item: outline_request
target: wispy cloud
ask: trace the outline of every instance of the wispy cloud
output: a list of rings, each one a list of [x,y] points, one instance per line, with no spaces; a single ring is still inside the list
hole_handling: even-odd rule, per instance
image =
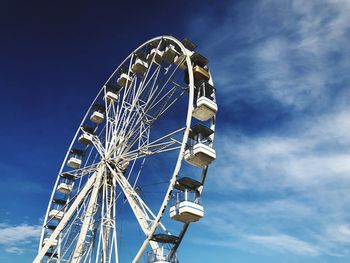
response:
[[[249,187],[253,186],[259,189],[278,189],[290,187],[301,190],[312,185],[322,185],[341,179],[345,182],[350,183],[348,175],[350,171],[350,135],[348,131],[350,127],[350,122],[348,116],[350,109],[318,117],[311,117],[298,122],[299,128],[291,129],[291,132],[272,132],[267,135],[256,136],[252,137],[236,132],[218,132],[217,146],[219,150],[219,157],[214,167],[216,173],[221,173],[221,180],[213,182],[222,186]],[[290,125],[295,126],[295,120]]]
[[[233,245],[237,247],[237,239],[245,240],[266,246],[278,248],[280,252],[314,256],[325,254],[335,256],[350,256],[350,251],[346,250],[346,245],[349,241],[349,228],[346,220],[350,217],[349,208],[350,198],[348,194],[350,187],[350,154],[349,150],[350,143],[348,111],[344,110],[340,112],[304,119],[299,128],[282,134],[278,132],[251,137],[237,132],[218,133],[217,147],[219,158],[211,170],[212,176],[208,176],[208,198],[218,196],[218,188],[222,200],[228,199],[232,201],[210,202],[206,204],[208,218],[217,217],[216,221],[207,218],[208,227],[213,229],[214,234],[220,227],[227,243],[234,237]],[[280,242],[278,246],[274,246],[274,242]]]
[[[320,254],[319,248],[306,242],[290,236],[286,235],[268,235],[264,236],[254,235],[249,235],[244,238],[250,241],[260,244],[263,246],[274,250],[291,252],[291,253],[299,255],[303,255],[316,256]]]
[[[189,30],[191,34],[205,43],[205,52],[212,58],[211,65],[219,91],[226,96],[231,95],[220,103],[226,104],[242,97],[251,101],[268,97],[288,106],[294,107],[298,110],[313,107],[318,109],[325,104],[331,105],[331,93],[330,86],[345,84],[343,80],[347,78],[350,67],[349,61],[350,53],[350,48],[347,44],[350,19],[348,15],[350,6],[348,1],[343,0],[337,1],[328,0],[304,2],[299,0],[283,1],[264,0],[249,6],[249,11],[246,4],[234,3],[228,6],[222,20],[219,25],[213,22],[213,18],[202,16],[194,20]],[[203,37],[201,31],[197,28],[216,28],[210,34]]]
[[[338,225],[331,225],[327,230],[330,240],[341,243],[348,244],[350,243],[350,225],[346,224],[340,224]]]
[[[350,57],[349,34],[350,30],[349,1],[342,0],[302,1],[277,1],[265,0],[249,6],[249,13],[245,2],[228,4],[220,24],[203,15],[195,19],[188,30],[207,47],[202,51],[211,57],[211,67],[218,92],[219,110],[216,140],[217,160],[210,170],[207,183],[207,220],[205,224],[214,235],[219,232],[217,245],[238,247],[241,242],[301,256],[350,256],[347,246],[349,241],[350,195],[350,132],[350,94],[349,87]],[[209,36],[193,29],[206,28],[215,28]],[[255,124],[256,115],[268,121]],[[240,123],[230,122],[235,114],[237,120],[243,119]],[[249,113],[250,108],[258,109]],[[278,105],[277,110],[270,105]],[[254,133],[249,129],[254,125]]]
[[[37,225],[30,225],[24,224],[13,226],[6,224],[0,224],[0,245],[5,247],[5,251],[9,253],[21,254],[28,250],[29,247],[35,243],[37,243],[40,232],[41,227]]]

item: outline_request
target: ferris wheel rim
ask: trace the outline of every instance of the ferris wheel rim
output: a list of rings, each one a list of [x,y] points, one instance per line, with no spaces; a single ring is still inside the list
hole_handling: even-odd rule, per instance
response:
[[[79,126],[67,151],[59,172],[49,203],[45,216],[44,224],[47,220],[51,202],[52,202],[54,196],[54,192],[57,187],[59,180],[59,176],[63,171],[64,167],[69,155],[69,151],[72,147],[80,131],[80,128],[84,123],[87,118],[90,111],[100,95],[105,91],[105,87],[106,85],[125,62],[138,50],[152,42],[157,40],[161,40],[165,39],[170,40],[176,43],[181,49],[186,58],[187,69],[189,73],[189,91],[185,131],[183,137],[180,151],[179,151],[177,159],[168,188],[164,196],[162,204],[159,209],[156,216],[155,221],[156,222],[153,226],[149,234],[135,257],[133,262],[137,262],[138,258],[144,253],[144,251],[153,235],[156,229],[159,225],[160,221],[163,216],[165,208],[167,207],[170,199],[170,194],[174,188],[175,183],[184,160],[185,147],[187,142],[192,119],[193,118],[192,113],[194,108],[193,104],[194,94],[194,78],[191,70],[190,69],[191,62],[189,54],[186,53],[186,49],[180,41],[175,38],[171,36],[160,36],[151,39],[145,42],[128,55],[113,72],[99,91],[95,98],[88,109]],[[42,243],[44,231],[44,225],[41,237],[40,244]],[[211,127],[215,128],[215,122]],[[206,173],[207,167],[203,168]]]

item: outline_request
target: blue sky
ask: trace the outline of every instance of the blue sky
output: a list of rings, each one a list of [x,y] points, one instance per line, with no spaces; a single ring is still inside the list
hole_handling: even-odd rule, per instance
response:
[[[205,4],[201,1],[157,2],[122,4],[107,2],[98,5],[89,1],[73,4],[67,0],[59,3],[4,1],[0,4],[0,75],[2,124],[0,146],[1,197],[0,210],[0,262],[30,262],[35,255],[41,222],[57,172],[73,134],[94,95],[115,67],[137,46],[153,36],[168,34],[181,38],[186,36],[198,44],[200,51],[208,57],[217,92],[219,108],[216,137],[217,160],[210,168],[203,198],[206,211],[206,218],[192,226],[180,250],[182,262],[286,262],[349,262],[350,256],[350,117],[350,93],[349,89],[350,55],[350,2],[345,0],[291,1],[209,1]]]

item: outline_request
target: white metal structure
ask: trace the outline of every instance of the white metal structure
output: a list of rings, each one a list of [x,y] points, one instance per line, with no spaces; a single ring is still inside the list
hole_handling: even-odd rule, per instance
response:
[[[194,211],[204,207],[188,200],[179,207],[182,215],[186,214],[187,218],[165,216],[165,212],[174,190],[184,192],[188,189],[195,189],[197,198],[201,195],[209,163],[216,158],[212,158],[215,123],[215,114],[210,113],[201,108],[202,114],[212,117],[204,121],[192,116],[197,107],[198,88],[195,84],[211,75],[205,61],[195,50],[196,46],[187,40],[180,41],[170,36],[161,36],[147,41],[130,54],[117,68],[100,90],[85,115],[69,147],[55,183],[44,220],[38,253],[33,262],[96,262],[141,262],[178,263],[177,250],[191,222],[199,220],[204,215]],[[186,156],[194,153],[196,161],[191,163]],[[216,106],[215,89],[210,98]],[[208,148],[205,153],[201,144]],[[185,171],[190,178],[183,177]],[[213,85],[211,78],[207,81]]]

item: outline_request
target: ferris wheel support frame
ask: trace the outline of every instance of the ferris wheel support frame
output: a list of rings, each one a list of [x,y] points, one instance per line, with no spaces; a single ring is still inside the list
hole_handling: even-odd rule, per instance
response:
[[[90,189],[95,182],[96,181],[97,173],[95,172],[88,180],[87,182],[81,190],[81,191],[76,198],[69,209],[67,211],[58,225],[51,235],[50,237],[45,244],[40,250],[33,262],[34,263],[40,263],[41,260],[50,247],[54,242],[60,233],[64,228],[66,224],[69,220],[75,211],[78,206],[79,206]]]
[[[103,173],[105,169],[105,165],[100,165],[97,169],[97,174],[92,191],[90,197],[89,203],[87,208],[83,222],[74,251],[71,263],[79,263],[83,253],[85,240],[89,226],[91,223],[92,218],[96,211],[95,207],[97,199]]]

